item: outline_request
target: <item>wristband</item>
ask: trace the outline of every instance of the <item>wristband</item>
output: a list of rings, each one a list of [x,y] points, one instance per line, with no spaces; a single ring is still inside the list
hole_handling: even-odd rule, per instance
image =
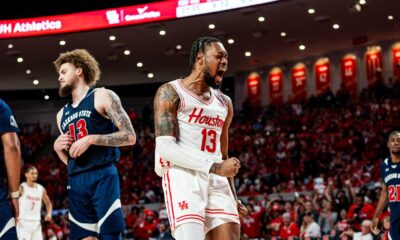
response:
[[[17,199],[21,196],[20,195],[19,191],[14,191],[16,192],[10,192],[9,197],[12,199]]]

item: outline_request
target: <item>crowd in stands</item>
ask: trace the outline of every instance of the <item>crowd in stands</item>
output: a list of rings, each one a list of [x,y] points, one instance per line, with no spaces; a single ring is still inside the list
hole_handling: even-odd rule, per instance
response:
[[[387,135],[392,129],[399,129],[400,87],[394,84],[390,86],[378,86],[371,90],[363,90],[357,97],[349,95],[344,86],[335,94],[329,91],[321,96],[312,96],[303,103],[288,103],[278,106],[269,106],[263,109],[244,104],[243,111],[237,112],[230,129],[229,155],[238,157],[243,165],[235,179],[238,195],[242,198],[249,210],[249,215],[242,219],[242,239],[373,239],[369,229],[370,221],[375,210],[380,191],[380,180],[379,163],[389,155],[386,145]],[[165,207],[162,203],[158,209],[150,209],[142,204],[163,202],[161,180],[154,172],[154,131],[152,122],[146,114],[146,120],[140,119],[132,108],[129,113],[137,135],[137,145],[121,148],[121,158],[117,165],[120,173],[122,193],[121,200],[123,205],[132,206],[126,213],[126,239],[171,239]],[[66,193],[66,168],[53,153],[46,153],[35,164],[39,171],[39,181],[47,190],[55,209],[66,209],[68,205]],[[46,224],[44,230],[48,239],[67,239],[69,233],[67,215],[61,213],[54,217],[54,222]],[[387,239],[388,215],[387,210],[381,217],[381,239]]]

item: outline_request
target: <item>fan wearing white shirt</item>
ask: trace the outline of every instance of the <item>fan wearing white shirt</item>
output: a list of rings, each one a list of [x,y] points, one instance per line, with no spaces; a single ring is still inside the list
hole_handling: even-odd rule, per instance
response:
[[[371,220],[364,220],[362,223],[361,228],[361,232],[354,232],[353,230],[349,230],[342,233],[340,237],[342,238],[344,236],[349,236],[353,238],[353,240],[373,240],[373,236],[372,236],[370,228],[372,223]]]
[[[303,238],[308,238],[306,237],[313,238],[320,238],[321,236],[321,231],[320,227],[314,220],[311,212],[306,212],[303,218],[303,223],[300,230],[300,236]]]

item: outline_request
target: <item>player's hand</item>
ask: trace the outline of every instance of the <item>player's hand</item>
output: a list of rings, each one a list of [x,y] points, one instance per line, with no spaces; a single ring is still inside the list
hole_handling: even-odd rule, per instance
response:
[[[47,222],[51,222],[52,218],[51,214],[46,214],[44,220]]]
[[[209,173],[213,173],[224,177],[233,177],[238,173],[240,166],[240,162],[237,158],[233,157],[223,161],[222,163],[214,163],[211,168]]]
[[[247,209],[243,204],[241,201],[242,200],[237,200],[237,206],[239,214],[240,219],[241,219],[248,214],[248,210]]]
[[[70,136],[69,132],[62,134],[58,136],[58,137],[54,143],[54,149],[56,152],[67,151],[70,147],[73,141],[71,136]]]
[[[371,228],[370,226],[371,231],[374,235],[378,235],[379,233],[379,229],[377,228],[378,226],[379,220],[378,218],[374,218],[372,219]]]
[[[18,198],[14,198],[12,199],[11,200],[12,206],[16,222],[18,220],[19,214],[19,205]]]
[[[92,143],[91,142],[91,137],[92,136],[88,135],[74,142],[69,149],[69,153],[72,158],[76,158],[80,156],[89,148]]]

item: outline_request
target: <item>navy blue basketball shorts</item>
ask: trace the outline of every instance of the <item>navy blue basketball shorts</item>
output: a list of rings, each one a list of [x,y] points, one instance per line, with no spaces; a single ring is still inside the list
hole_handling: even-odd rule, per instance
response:
[[[15,225],[15,219],[14,219],[12,211],[7,199],[7,193],[4,189],[0,188],[0,239],[3,240],[13,240],[17,239],[17,237]]]
[[[74,176],[70,176],[68,180],[69,213],[70,227],[70,239],[75,240],[90,236],[94,236],[98,238],[104,234],[122,233],[125,227],[123,215],[121,207],[119,178],[116,167],[113,164],[106,167],[85,172]]]
[[[395,240],[400,239],[400,222],[396,221],[398,222],[392,223],[390,225],[389,236],[389,240]]]

